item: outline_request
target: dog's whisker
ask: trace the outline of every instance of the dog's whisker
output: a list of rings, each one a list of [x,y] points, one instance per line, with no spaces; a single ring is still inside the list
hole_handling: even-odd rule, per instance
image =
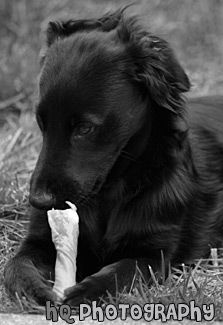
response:
[[[121,152],[120,157],[136,162],[139,163],[139,161],[137,159],[130,155],[124,154],[122,154]]]
[[[76,202],[77,205],[80,204],[83,206],[88,207],[86,206],[91,206],[89,207],[93,206],[93,202],[90,196],[83,195],[79,195],[79,198]],[[92,197],[92,192],[91,195]]]

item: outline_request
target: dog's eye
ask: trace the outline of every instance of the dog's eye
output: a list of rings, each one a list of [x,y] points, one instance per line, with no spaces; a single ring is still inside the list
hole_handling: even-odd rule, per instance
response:
[[[79,138],[88,134],[94,130],[94,126],[91,124],[81,124],[77,126],[75,131],[74,133],[74,137]]]

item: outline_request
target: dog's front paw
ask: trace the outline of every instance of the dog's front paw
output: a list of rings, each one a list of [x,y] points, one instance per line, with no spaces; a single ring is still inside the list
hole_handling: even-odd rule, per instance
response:
[[[99,277],[93,276],[89,276],[81,282],[72,287],[69,288],[65,290],[65,298],[64,303],[69,305],[73,307],[77,306],[82,303],[88,303],[92,301],[96,301],[99,302],[102,297],[106,296],[106,292],[107,288],[105,281]]]
[[[44,305],[45,301],[50,300],[55,301],[56,297],[52,290],[52,286],[49,281],[44,278],[41,271],[37,269],[34,265],[31,260],[24,258],[20,258],[16,257],[11,259],[6,266],[4,274],[4,281],[6,290],[12,299],[16,302],[24,297],[29,301],[35,301],[38,303]]]

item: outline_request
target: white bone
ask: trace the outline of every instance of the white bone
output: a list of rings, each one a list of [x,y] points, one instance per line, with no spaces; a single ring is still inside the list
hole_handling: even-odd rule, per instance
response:
[[[62,210],[54,210],[54,209],[47,211],[49,226],[50,224],[52,235],[52,240],[55,246],[57,253],[56,263],[55,268],[55,282],[53,287],[53,291],[57,294],[58,301],[62,301],[64,297],[64,290],[76,284],[76,267],[77,247],[79,231],[79,219],[78,215],[76,211],[76,206],[70,202],[66,202],[70,207],[70,209]]]

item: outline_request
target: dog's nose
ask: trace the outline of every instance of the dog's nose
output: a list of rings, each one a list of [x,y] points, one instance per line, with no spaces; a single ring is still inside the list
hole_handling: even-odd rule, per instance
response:
[[[34,207],[38,209],[48,210],[52,208],[56,205],[56,200],[53,194],[44,192],[38,192],[34,193],[30,193],[29,200],[30,204]]]

